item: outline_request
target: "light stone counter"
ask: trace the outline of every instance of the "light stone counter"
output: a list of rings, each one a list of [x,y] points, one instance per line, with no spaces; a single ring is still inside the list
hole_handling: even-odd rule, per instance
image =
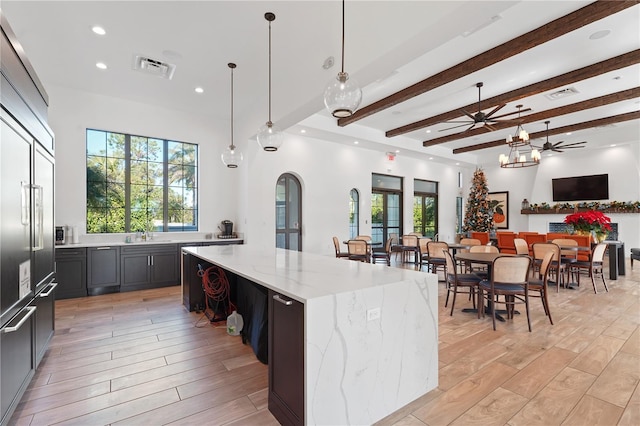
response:
[[[135,246],[150,245],[173,244],[205,243],[210,244],[229,244],[243,241],[243,238],[227,238],[223,239],[219,238],[203,239],[167,239],[162,238],[158,239],[152,239],[144,241],[136,241],[128,243],[124,241],[109,240],[103,241],[91,241],[75,243],[64,243],[66,244],[55,245],[55,249],[64,249],[83,248],[109,246]]]
[[[298,301],[304,304],[305,362],[305,423],[326,425],[371,424],[383,418],[437,387],[438,381],[437,311],[438,299],[437,278],[434,274],[351,261],[313,254],[279,249],[260,249],[247,245],[182,248],[186,252]]]

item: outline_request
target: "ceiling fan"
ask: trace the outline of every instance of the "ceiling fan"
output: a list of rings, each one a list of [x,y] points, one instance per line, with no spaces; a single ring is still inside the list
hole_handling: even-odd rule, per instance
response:
[[[546,127],[546,141],[542,147],[536,147],[542,152],[546,151],[550,151],[562,153],[564,149],[584,148],[584,146],[587,142],[585,141],[569,143],[564,143],[564,141],[560,141],[556,143],[551,143],[548,138],[549,134],[549,125],[550,121],[545,121]]]
[[[505,104],[500,104],[488,113],[484,113],[481,108],[481,87],[483,87],[483,82],[479,82],[475,85],[478,89],[478,111],[474,114],[471,113],[465,110],[461,110],[470,120],[459,121],[461,120],[448,121],[445,123],[464,123],[459,125],[440,130],[440,131],[444,131],[466,126],[470,126],[463,131],[469,131],[479,124],[483,125],[488,131],[493,131],[497,130],[491,125],[500,122],[509,120],[499,120],[497,119],[522,112],[530,111],[532,109],[529,108],[504,114],[498,116],[494,116],[494,114],[507,105]]]

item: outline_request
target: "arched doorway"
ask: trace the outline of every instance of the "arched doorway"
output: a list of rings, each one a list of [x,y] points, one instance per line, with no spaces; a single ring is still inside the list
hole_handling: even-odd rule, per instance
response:
[[[298,179],[292,174],[286,173],[279,177],[276,187],[276,247],[292,250],[302,251],[301,220],[301,185]]]

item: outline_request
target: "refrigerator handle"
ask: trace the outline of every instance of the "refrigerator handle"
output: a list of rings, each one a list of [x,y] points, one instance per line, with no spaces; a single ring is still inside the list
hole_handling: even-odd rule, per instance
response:
[[[25,226],[29,226],[29,212],[30,208],[29,203],[29,198],[30,186],[27,182],[21,181],[21,224]]]
[[[2,333],[7,333],[14,332],[20,329],[21,327],[27,320],[36,310],[36,306],[30,306],[25,308],[28,312],[15,326],[2,328]]]
[[[33,185],[35,198],[35,223],[34,244],[33,251],[38,251],[43,250],[44,246],[44,223],[43,217],[44,213],[43,202],[43,190],[42,186],[38,185]]]

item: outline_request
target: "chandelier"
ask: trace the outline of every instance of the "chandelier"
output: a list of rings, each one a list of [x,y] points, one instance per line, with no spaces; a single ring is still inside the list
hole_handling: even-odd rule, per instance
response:
[[[529,135],[520,123],[516,129],[514,135],[510,135],[506,138],[506,142],[510,149],[510,150],[508,155],[500,154],[499,159],[500,167],[505,168],[517,168],[534,166],[539,164],[541,155],[539,151],[531,146],[529,139]],[[520,118],[520,112],[523,105],[517,105],[518,111],[518,118]]]

